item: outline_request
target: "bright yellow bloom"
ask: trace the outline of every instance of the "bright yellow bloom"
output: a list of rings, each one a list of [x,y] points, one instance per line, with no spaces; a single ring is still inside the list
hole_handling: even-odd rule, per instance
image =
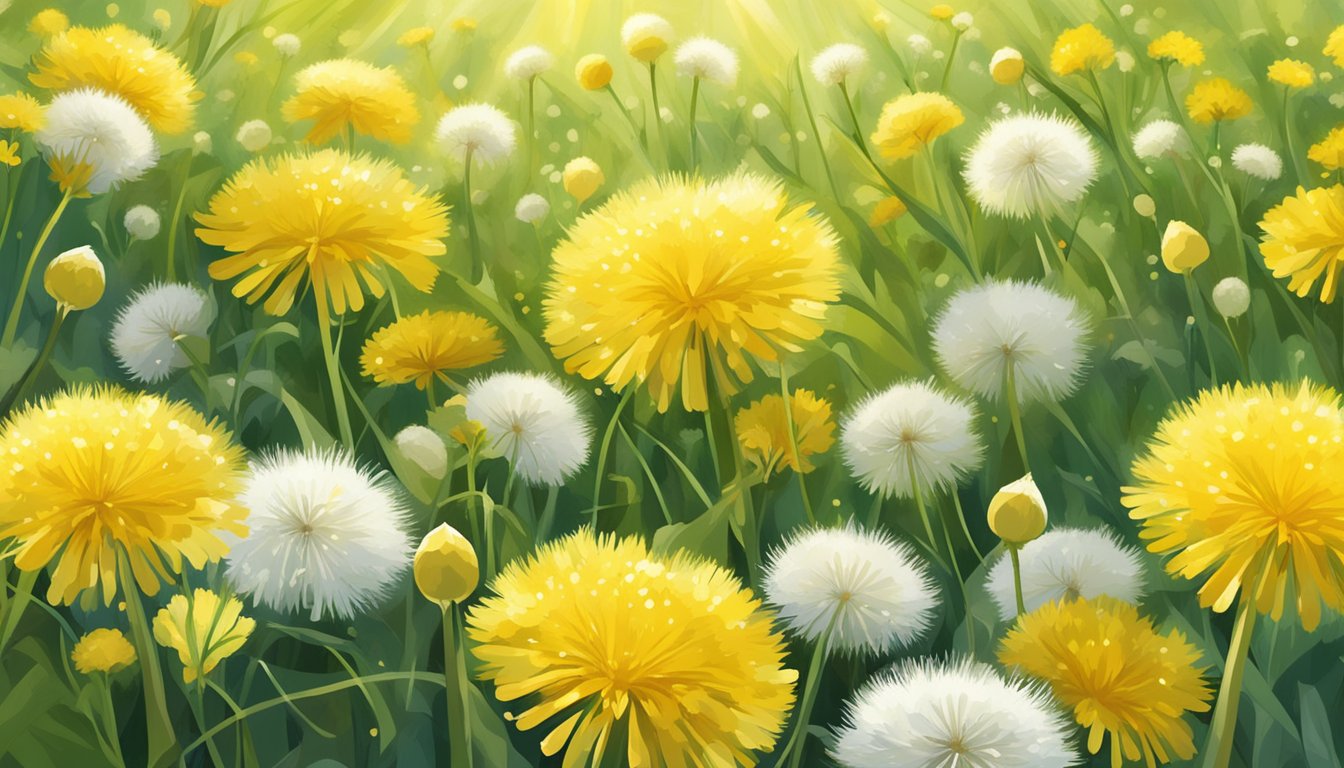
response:
[[[1333,129],[1319,142],[1310,147],[1307,155],[1309,159],[1322,165],[1326,170],[1338,170],[1344,166],[1344,124]]]
[[[587,90],[598,90],[606,87],[611,81],[613,74],[613,69],[607,58],[600,54],[589,54],[584,56],[577,62],[575,72],[576,78],[582,87]]]
[[[707,378],[713,375],[721,394],[736,391],[734,379],[749,383],[754,376],[748,358],[775,361],[780,351],[798,351],[800,343],[820,336],[827,305],[839,298],[837,238],[829,223],[807,205],[792,207],[779,184],[754,175],[736,175],[714,182],[675,177],[644,182],[607,200],[601,207],[579,219],[553,253],[553,278],[547,288],[545,338],[568,371],[603,381],[618,392],[634,382],[648,385],[660,411],[666,411],[679,384],[682,404],[688,411],[708,408]]]
[[[40,37],[46,38],[65,32],[69,27],[69,20],[66,14],[55,8],[48,8],[37,13],[30,21],[28,27],[29,31]]]
[[[418,547],[413,559],[413,577],[418,589],[426,599],[440,604],[445,610],[453,603],[459,603],[467,599],[478,586],[480,576],[478,558],[470,542],[457,530],[444,523],[428,533]]]
[[[411,130],[420,120],[415,97],[399,74],[392,68],[380,68],[358,60],[336,59],[314,64],[300,71],[295,77],[296,93],[282,105],[282,113],[286,121],[314,120],[313,126],[304,139],[309,143],[322,144],[351,128],[358,133],[394,143],[405,143],[411,139]]]
[[[217,532],[246,535],[246,510],[235,504],[244,452],[232,443],[230,434],[187,406],[147,394],[134,394],[115,388],[88,389],[81,386],[46,399],[13,413],[0,431],[0,455],[6,456],[6,468],[0,475],[0,538],[12,537],[16,546],[14,565],[28,572],[52,566],[48,601],[72,603],[83,590],[101,585],[103,602],[110,603],[118,588],[118,576],[128,583],[132,576],[146,595],[157,594],[160,581],[171,581],[186,559],[196,569],[221,558],[229,549]]]
[[[397,44],[402,47],[411,48],[420,45],[427,46],[433,39],[435,33],[433,28],[421,26],[409,29],[397,38]]]
[[[19,153],[20,145],[16,142],[11,142],[7,140],[0,140],[0,163],[9,166],[17,166],[22,162]]]
[[[945,4],[937,4],[931,8],[929,12],[931,17],[937,20],[947,20],[951,18],[955,12],[951,5]]]
[[[1322,603],[1336,612],[1344,608],[1344,473],[1337,471],[1344,461],[1344,423],[1337,392],[1305,382],[1294,390],[1282,384],[1226,387],[1202,392],[1160,423],[1146,454],[1133,463],[1137,486],[1123,489],[1131,517],[1143,521],[1142,538],[1150,541],[1149,551],[1175,554],[1167,564],[1167,571],[1190,580],[1208,574],[1198,593],[1201,605],[1222,613],[1232,606],[1238,595],[1278,621],[1287,602],[1293,602],[1307,632],[1319,625]]]
[[[1093,599],[1052,602],[1021,618],[1002,643],[999,653],[1001,664],[1018,667],[1029,676],[1046,681],[1059,701],[1072,710],[1076,721],[1088,731],[1087,746],[1090,753],[1099,753],[1104,739],[1109,736],[1112,768],[1141,761],[1149,765],[1193,758],[1196,751],[1186,713],[1207,711],[1212,692],[1202,676],[1199,651],[1176,629],[1162,635],[1134,606],[1107,596]]]
[[[1102,70],[1111,66],[1115,59],[1115,50],[1113,42],[1091,23],[1086,23],[1080,26],[1067,30],[1059,35],[1055,42],[1051,53],[1050,66],[1055,74],[1062,76],[1086,70]]]
[[[113,673],[130,666],[137,660],[136,650],[119,629],[111,628],[99,628],[91,631],[80,638],[71,652],[71,659],[77,671],[86,675],[98,672]]]
[[[195,91],[195,80],[175,55],[155,45],[152,40],[120,24],[116,24],[101,28],[75,27],[49,40],[33,59],[37,72],[29,74],[30,82],[56,92],[91,86],[120,96],[144,116],[155,129],[167,134],[179,134],[189,129],[193,122],[195,103],[201,95]]]
[[[869,225],[875,229],[902,217],[908,210],[907,205],[897,196],[888,196],[878,201],[869,217]]]
[[[16,129],[30,134],[45,126],[44,106],[29,94],[17,92],[12,94],[0,95],[0,129]]]
[[[497,329],[482,317],[466,312],[426,311],[416,315],[406,316],[375,332],[364,346],[361,358],[362,374],[385,386],[413,382],[418,389],[425,390],[437,378],[445,383],[451,380],[448,374],[494,361],[503,353],[503,346],[497,335]]]
[[[220,662],[240,649],[255,628],[255,620],[241,616],[242,604],[236,597],[222,599],[213,591],[196,588],[190,599],[184,594],[174,595],[166,607],[159,610],[153,620],[154,639],[162,646],[176,651],[183,666],[183,681],[189,684],[209,674]]]
[[[1301,61],[1289,59],[1279,59],[1270,65],[1267,72],[1268,79],[1291,88],[1302,88],[1310,86],[1315,81],[1315,72],[1311,65]]]
[[[1224,78],[1217,77],[1204,80],[1196,84],[1186,99],[1186,107],[1191,119],[1202,124],[1209,124],[1217,121],[1238,119],[1249,114],[1253,106],[1250,96],[1243,90]]]
[[[797,447],[797,461],[790,439],[782,395],[771,394],[738,411],[735,418],[735,431],[744,456],[756,468],[763,471],[766,477],[785,468],[805,474],[816,469],[808,457],[826,452],[834,443],[831,403],[808,390],[796,389],[791,397],[790,410]]]
[[[879,118],[876,130],[870,138],[880,154],[887,159],[902,159],[910,157],[942,135],[964,123],[963,113],[956,104],[940,93],[918,92],[900,96],[885,105]]]
[[[1276,278],[1290,277],[1289,288],[1300,297],[1308,296],[1318,279],[1323,278],[1321,301],[1332,304],[1339,287],[1340,274],[1344,269],[1344,185],[1337,184],[1328,188],[1318,188],[1307,191],[1299,187],[1295,195],[1286,197],[1279,205],[1267,211],[1259,225],[1264,234],[1259,250]]]
[[[264,305],[270,314],[281,315],[288,311],[303,280],[311,280],[320,313],[363,309],[365,288],[376,296],[383,296],[382,270],[385,266],[402,274],[418,291],[429,291],[439,271],[431,257],[444,254],[448,229],[447,208],[423,188],[417,188],[390,162],[328,149],[293,155],[256,159],[237,172],[210,201],[210,211],[195,216],[202,226],[194,231],[202,241],[235,253],[211,263],[208,273],[218,281],[246,275],[233,286],[233,294],[254,303],[270,293]]]
[[[1323,54],[1332,58],[1334,64],[1338,67],[1344,68],[1344,25],[1340,25],[1333,30],[1329,36],[1326,45],[1323,50]]]
[[[1185,67],[1193,67],[1202,64],[1205,60],[1205,55],[1203,47],[1199,41],[1180,31],[1170,31],[1151,41],[1146,51],[1149,57],[1161,61],[1173,61]]]
[[[540,746],[548,757],[565,750],[564,764],[574,766],[602,763],[609,741],[625,742],[624,764],[658,768],[702,764],[708,755],[721,768],[756,765],[756,752],[772,749],[793,702],[797,672],[784,668],[784,642],[758,599],[727,570],[683,553],[664,558],[651,553],[638,538],[615,539],[582,532],[542,547],[531,558],[514,560],[491,585],[494,594],[471,611],[468,624],[483,679],[494,681],[496,697],[505,703],[531,699],[515,706],[515,726],[523,732],[544,725],[549,731]]]

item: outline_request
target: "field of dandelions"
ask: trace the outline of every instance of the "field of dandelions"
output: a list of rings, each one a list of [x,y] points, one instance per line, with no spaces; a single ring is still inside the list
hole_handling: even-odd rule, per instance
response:
[[[1344,260],[1344,6],[1300,0],[968,0],[964,6],[890,0],[672,2],[472,0],[0,0],[0,768],[64,766],[728,768],[1056,768],[1062,766],[1340,767],[1344,718],[1344,317],[1336,301]]]

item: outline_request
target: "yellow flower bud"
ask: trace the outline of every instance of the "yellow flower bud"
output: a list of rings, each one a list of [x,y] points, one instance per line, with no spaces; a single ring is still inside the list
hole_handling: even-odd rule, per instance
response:
[[[566,192],[573,196],[581,203],[593,195],[606,179],[601,169],[592,159],[585,157],[578,157],[567,163],[563,171],[563,186]]]
[[[451,604],[463,601],[475,590],[479,582],[479,561],[471,543],[458,531],[445,523],[439,526],[426,535],[415,553],[413,564],[413,575],[419,591],[428,599],[439,604],[445,609]]]
[[[48,265],[44,274],[44,285],[47,292],[59,303],[71,310],[84,310],[96,304],[104,293],[106,279],[103,265],[91,247],[85,245],[63,252],[54,258]]]
[[[1168,225],[1161,241],[1161,257],[1167,269],[1178,274],[1196,268],[1209,258],[1210,248],[1205,238],[1191,226],[1183,222],[1172,220]]]
[[[908,211],[907,207],[899,197],[891,196],[879,200],[875,206],[869,219],[869,225],[874,228],[878,228],[904,215]]]
[[[1023,76],[1025,65],[1022,55],[1018,50],[1010,47],[1004,47],[996,51],[991,60],[989,69],[993,80],[1000,85],[1012,85],[1017,83]]]
[[[932,7],[929,12],[931,17],[937,20],[949,20],[954,14],[954,10],[949,4],[937,4]]]
[[[133,664],[136,660],[137,656],[134,646],[128,641],[120,630],[113,628],[93,629],[82,637],[74,646],[71,656],[77,670],[85,675],[97,672],[114,673]]]
[[[1041,493],[1029,473],[1022,478],[1005,486],[992,497],[988,510],[988,524],[992,531],[1007,545],[1021,546],[1037,538],[1044,532],[1047,522],[1047,510]]]
[[[449,436],[468,449],[472,448],[480,438],[484,436],[485,430],[484,426],[478,421],[469,419],[462,422],[456,426],[449,432]]]
[[[600,54],[589,54],[581,58],[576,65],[576,77],[581,86],[588,90],[598,90],[607,86],[611,81],[613,74],[613,69],[606,57]]]
[[[472,17],[460,17],[453,20],[451,24],[453,30],[462,33],[467,33],[474,32],[477,28],[477,20]]]

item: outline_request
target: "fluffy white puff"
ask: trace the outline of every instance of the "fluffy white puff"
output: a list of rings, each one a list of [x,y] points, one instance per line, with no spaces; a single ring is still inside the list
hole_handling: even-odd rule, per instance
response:
[[[325,615],[349,619],[379,604],[410,566],[413,549],[407,510],[394,483],[387,474],[360,467],[343,452],[313,449],[303,452],[285,449],[253,462],[238,501],[249,510],[247,537],[231,542],[225,573],[240,593],[250,595],[255,602],[285,613],[306,609],[314,622]]]
[[[145,205],[136,205],[127,210],[123,219],[124,226],[128,233],[136,240],[146,240],[153,239],[160,232],[161,220],[159,214],[152,207]]]
[[[282,57],[289,58],[298,54],[301,48],[301,41],[299,37],[291,33],[282,33],[274,37],[272,41],[273,46]]]
[[[906,498],[913,496],[916,481],[923,492],[953,487],[981,465],[982,447],[974,426],[975,412],[968,403],[921,382],[897,383],[885,391],[872,394],[862,401],[846,419],[842,427],[841,442],[844,459],[852,474],[871,492]]]
[[[994,122],[984,131],[967,154],[964,175],[972,195],[986,212],[1016,218],[1056,212],[1064,205],[1079,200],[1096,178],[1098,167],[1098,154],[1089,137],[1075,121],[1051,115],[1025,114],[1005,117]]]
[[[179,339],[185,337],[206,338],[215,315],[214,307],[205,293],[193,286],[172,283],[152,284],[137,292],[121,310],[113,324],[110,337],[113,353],[121,365],[134,380],[146,383],[155,383],[164,379],[174,370],[188,366],[191,360],[179,346]]]
[[[512,154],[517,142],[515,126],[506,114],[492,105],[475,103],[462,105],[449,110],[438,122],[435,133],[436,139],[441,149],[459,162],[465,162],[469,155],[478,166],[489,165],[504,159]]]
[[[1064,599],[1091,599],[1103,594],[1135,605],[1142,598],[1144,586],[1141,556],[1138,549],[1124,544],[1110,531],[1103,529],[1056,528],[1021,547],[1019,555],[1022,577],[1024,608],[1030,613],[1044,604]],[[994,563],[987,578],[987,588],[999,609],[1000,619],[1011,622],[1017,613],[1014,580],[1010,558],[1005,554]]]
[[[1080,383],[1085,369],[1086,339],[1091,325],[1076,301],[1035,282],[989,281],[957,292],[934,322],[932,331],[934,351],[945,371],[961,386],[993,401],[1004,395],[1010,365],[1019,402],[1024,403],[1048,399],[1059,400],[1071,394]]]
[[[674,56],[674,62],[678,72],[682,76],[698,78],[728,86],[735,85],[738,75],[739,65],[737,55],[729,47],[718,41],[705,37],[697,37],[685,41],[677,49]]]
[[[1250,289],[1246,282],[1237,277],[1233,276],[1220,280],[1214,287],[1212,291],[1212,301],[1220,315],[1229,319],[1239,317],[1249,310],[1251,299]]]
[[[535,223],[546,217],[550,210],[550,205],[546,198],[536,193],[529,193],[520,197],[515,206],[515,218],[525,223]]]
[[[1071,745],[1072,724],[1066,721],[1046,687],[1014,679],[1005,679],[990,666],[969,660],[936,661],[911,660],[877,676],[847,704],[844,726],[837,731],[832,755],[844,768],[919,768],[959,766],[966,768],[1064,768],[1078,763],[1078,754]]]
[[[664,17],[651,13],[636,13],[627,18],[621,28],[621,37],[623,46],[627,49],[644,40],[655,39],[667,42],[671,41],[675,35],[673,27]]]
[[[554,64],[554,56],[542,47],[535,45],[530,45],[519,49],[510,54],[504,63],[504,72],[507,77],[519,80],[529,80],[551,69]]]
[[[475,381],[468,388],[466,416],[484,425],[489,444],[494,452],[512,463],[519,476],[533,485],[559,485],[586,463],[590,451],[591,427],[579,408],[575,395],[548,376],[530,373],[501,372]]]
[[[85,189],[90,194],[100,194],[137,179],[157,163],[159,156],[157,143],[148,124],[124,99],[97,89],[88,88],[59,93],[45,109],[45,126],[35,134],[35,140],[45,158],[65,164],[87,166],[90,172]]]
[[[921,34],[915,33],[909,36],[906,41],[911,50],[918,56],[926,55],[932,51],[933,45],[929,38]]]
[[[1233,152],[1231,158],[1233,166],[1238,170],[1250,176],[1267,181],[1276,180],[1282,175],[1283,163],[1281,157],[1272,149],[1262,144],[1254,143],[1248,143],[1238,146]]]
[[[255,119],[242,123],[236,133],[235,138],[244,149],[253,153],[262,151],[271,143],[273,136],[272,130],[268,123],[260,119]]]
[[[862,69],[868,63],[868,54],[862,47],[848,43],[839,43],[827,47],[815,56],[811,63],[811,70],[815,79],[824,86],[839,85]]]
[[[829,650],[851,653],[883,653],[910,645],[928,629],[941,599],[925,567],[908,546],[897,542],[884,533],[869,532],[851,526],[837,529],[815,528],[797,534],[771,554],[763,584],[766,598],[792,632],[815,643],[830,627]]]
[[[1182,152],[1188,145],[1181,127],[1171,120],[1158,119],[1148,123],[1134,135],[1132,145],[1137,157],[1147,160],[1154,160],[1165,156]]]

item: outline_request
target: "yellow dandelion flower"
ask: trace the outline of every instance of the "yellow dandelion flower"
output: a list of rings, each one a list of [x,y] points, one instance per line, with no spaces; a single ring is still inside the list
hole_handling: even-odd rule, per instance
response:
[[[1337,184],[1328,188],[1318,188],[1307,191],[1299,187],[1295,195],[1288,196],[1278,205],[1268,211],[1259,225],[1264,234],[1259,248],[1266,264],[1277,278],[1290,277],[1289,288],[1300,297],[1308,296],[1317,280],[1322,278],[1321,302],[1332,303],[1338,291],[1341,273],[1344,269],[1344,185]]]
[[[1134,606],[1106,595],[1090,600],[1070,600],[1049,603],[1019,619],[1000,647],[999,660],[1049,684],[1057,700],[1073,710],[1076,721],[1088,731],[1087,748],[1095,755],[1109,735],[1112,768],[1141,761],[1150,766],[1193,758],[1196,751],[1191,727],[1184,714],[1208,711],[1212,692],[1202,676],[1199,651],[1176,629],[1162,635]]]
[[[1315,81],[1315,71],[1311,65],[1301,61],[1289,59],[1282,59],[1274,61],[1268,68],[1267,76],[1270,81],[1292,88],[1304,88],[1309,86]]]
[[[1250,96],[1243,90],[1224,78],[1217,77],[1204,80],[1196,84],[1186,99],[1186,109],[1192,119],[1200,124],[1208,124],[1219,121],[1239,119],[1249,114],[1253,106]]]
[[[1193,67],[1202,64],[1205,60],[1205,55],[1203,47],[1199,41],[1180,31],[1170,31],[1153,40],[1146,49],[1149,57],[1156,60],[1174,62],[1186,67]]]
[[[1323,50],[1324,55],[1331,57],[1335,66],[1344,68],[1344,25],[1340,25],[1333,30],[1327,39],[1327,43]]]
[[[808,390],[796,389],[791,397],[790,408],[794,436],[797,444],[797,461],[792,448],[782,395],[771,394],[738,411],[735,418],[735,430],[745,458],[768,477],[786,467],[796,472],[806,474],[816,469],[808,457],[826,452],[834,443],[831,403]]]
[[[55,8],[47,8],[34,15],[28,26],[29,31],[42,38],[46,38],[63,33],[69,28],[69,20],[66,14]]]
[[[233,61],[246,69],[251,70],[256,68],[260,63],[260,59],[254,52],[245,50],[236,52],[233,56]]]
[[[282,113],[286,121],[314,120],[313,126],[304,139],[309,143],[322,144],[350,129],[383,141],[406,143],[411,139],[411,128],[419,122],[420,115],[415,103],[415,96],[393,68],[380,68],[358,60],[337,59],[314,64],[300,71],[295,78],[297,93],[283,104]]]
[[[446,383],[451,380],[449,374],[493,361],[503,353],[503,346],[497,335],[497,329],[483,318],[467,312],[427,311],[404,317],[377,331],[365,343],[361,358],[362,374],[385,386],[414,382],[417,389],[426,390],[435,378]]]
[[[902,159],[910,157],[942,135],[964,123],[963,113],[956,104],[940,93],[919,92],[900,96],[884,105],[876,129],[870,138],[880,154],[887,159]]]
[[[421,26],[409,29],[398,37],[397,44],[402,47],[409,48],[422,45],[426,46],[433,40],[435,32],[433,28]]]
[[[874,228],[879,228],[899,218],[907,213],[908,209],[905,203],[899,197],[889,196],[883,198],[876,203],[869,219],[869,225]]]
[[[7,140],[0,140],[0,164],[13,167],[18,165],[22,162],[19,153],[20,145],[16,142],[11,142]]]
[[[550,730],[540,746],[548,757],[565,750],[564,764],[574,766],[601,763],[609,743],[624,744],[625,764],[657,768],[692,765],[710,756],[723,768],[756,765],[756,752],[772,749],[793,702],[797,672],[784,668],[784,642],[758,599],[727,570],[688,555],[656,556],[637,538],[615,539],[582,532],[545,546],[525,561],[516,559],[490,584],[494,594],[471,611],[468,622],[482,678],[494,682],[496,697],[503,702],[531,699],[513,721],[523,732],[543,725]]]
[[[955,12],[952,6],[945,4],[937,4],[932,7],[929,12],[931,17],[937,20],[943,21],[948,20],[953,16]]]
[[[1309,148],[1307,155],[1309,159],[1322,165],[1327,170],[1338,170],[1344,166],[1344,125],[1340,125],[1331,130],[1326,137]]]
[[[23,132],[31,133],[41,129],[45,124],[45,111],[43,105],[33,97],[25,93],[19,92],[11,94],[0,95],[0,129],[16,129]]]
[[[474,32],[477,28],[478,24],[476,19],[472,17],[459,17],[452,21],[451,26],[454,31],[461,33],[467,33]]]
[[[201,95],[195,91],[195,80],[175,55],[155,45],[151,39],[120,24],[115,24],[101,28],[76,27],[50,39],[34,57],[36,71],[29,75],[30,81],[37,86],[55,91],[92,87],[120,96],[133,106],[155,129],[167,134],[179,134],[191,128],[194,116],[195,102]]]
[[[104,673],[114,673],[128,667],[136,661],[137,655],[134,647],[127,639],[120,630],[113,628],[100,628],[83,635],[75,645],[71,653],[71,659],[77,671],[83,674]]]
[[[254,303],[270,293],[263,307],[276,316],[288,311],[303,280],[311,280],[320,313],[362,309],[365,288],[376,296],[383,296],[382,267],[401,273],[418,291],[429,291],[439,270],[430,257],[444,254],[448,229],[447,208],[423,188],[416,188],[395,164],[330,149],[255,160],[237,172],[211,200],[208,213],[197,214],[197,236],[204,242],[234,253],[210,264],[209,273],[217,281],[243,276],[233,287],[233,294]]]
[[[775,361],[780,350],[793,351],[821,334],[827,305],[839,298],[837,238],[828,222],[805,205],[791,207],[779,183],[743,173],[712,182],[676,177],[647,181],[608,199],[602,206],[579,219],[553,253],[553,275],[544,302],[545,338],[568,371],[603,381],[618,392],[633,382],[646,383],[660,411],[666,411],[679,384],[684,408],[704,411],[708,406],[707,377],[713,375],[721,394],[736,391],[734,379],[747,383],[753,379],[749,358]]]
[[[1308,632],[1319,624],[1322,602],[1336,612],[1344,608],[1344,573],[1338,565],[1344,558],[1344,474],[1336,470],[1344,460],[1344,421],[1338,394],[1327,388],[1305,383],[1293,390],[1280,384],[1226,387],[1204,391],[1160,423],[1146,454],[1134,462],[1135,487],[1123,488],[1131,517],[1143,522],[1142,538],[1150,541],[1149,551],[1175,554],[1167,564],[1168,572],[1190,579],[1208,574],[1198,593],[1201,604],[1219,612],[1229,609],[1239,592],[1259,610],[1279,620],[1286,602],[1293,600]]]
[[[1058,36],[1051,51],[1050,66],[1055,74],[1062,76],[1087,70],[1103,70],[1111,66],[1115,59],[1115,50],[1113,42],[1091,23],[1087,23],[1065,31]]]
[[[190,598],[182,594],[175,595],[164,608],[160,609],[153,620],[153,636],[161,646],[176,651],[183,666],[183,681],[189,684],[209,674],[220,662],[240,649],[255,628],[255,620],[241,615],[242,603],[235,597],[223,598],[208,589],[196,588]]]
[[[0,429],[0,451],[7,459],[6,472],[0,472],[0,538],[14,539],[14,565],[28,572],[51,566],[48,601],[71,603],[85,590],[100,586],[104,603],[110,603],[121,581],[151,595],[181,569],[184,558],[196,569],[221,558],[229,549],[218,532],[244,536],[246,511],[235,503],[244,456],[227,431],[185,405],[147,394],[134,394],[115,388],[74,388],[17,411]]]

